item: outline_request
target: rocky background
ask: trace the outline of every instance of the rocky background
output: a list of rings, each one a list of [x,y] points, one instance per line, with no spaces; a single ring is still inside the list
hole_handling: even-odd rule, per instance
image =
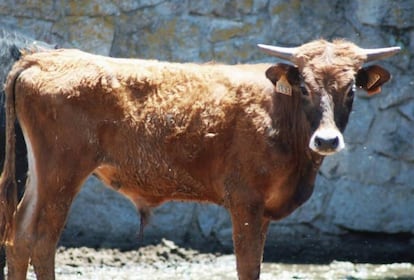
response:
[[[326,159],[320,172],[314,194],[307,203],[288,218],[271,224],[267,247],[313,242],[330,245],[331,239],[359,235],[369,240],[381,236],[402,238],[404,245],[414,247],[414,2],[410,0],[311,0],[307,1],[267,0],[205,0],[201,1],[179,0],[26,0],[0,0],[0,26],[59,47],[73,47],[99,54],[120,57],[136,57],[175,61],[191,61],[202,62],[214,60],[227,63],[274,62],[278,60],[262,54],[254,45],[261,43],[294,46],[322,37],[328,39],[343,37],[367,48],[401,45],[402,50],[399,55],[381,62],[393,75],[393,80],[384,87],[382,94],[368,99],[362,91],[358,95],[345,136],[347,147],[345,151]],[[62,244],[129,248],[138,246],[137,236],[140,219],[131,203],[116,193],[103,187],[96,179],[90,177],[74,204],[62,240]],[[178,243],[199,247],[207,244],[207,250],[217,248],[232,248],[230,220],[225,210],[217,206],[174,202],[155,209],[150,223],[145,230],[144,243],[156,242],[164,236]]]

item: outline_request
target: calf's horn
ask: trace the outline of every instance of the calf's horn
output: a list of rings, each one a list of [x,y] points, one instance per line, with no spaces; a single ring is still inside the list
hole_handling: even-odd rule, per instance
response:
[[[384,59],[393,55],[399,52],[402,49],[398,46],[395,47],[382,48],[370,49],[362,49],[363,53],[368,56],[367,57],[366,62],[377,60]]]
[[[299,48],[295,47],[290,48],[284,47],[273,46],[269,45],[260,44],[256,45],[263,51],[268,54],[285,60],[291,61],[293,57],[293,55],[297,50]]]
[[[260,44],[256,45],[263,51],[268,54],[285,60],[292,61],[293,57],[293,54],[297,51],[298,47],[291,47],[291,48]],[[363,53],[367,56],[366,62],[368,62],[387,58],[399,52],[402,49],[398,46],[394,47],[383,48],[367,49],[361,49]]]

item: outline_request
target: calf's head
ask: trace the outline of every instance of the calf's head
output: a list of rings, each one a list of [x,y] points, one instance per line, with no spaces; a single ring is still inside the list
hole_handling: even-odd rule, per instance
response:
[[[289,96],[300,95],[302,108],[310,125],[312,133],[310,137],[309,146],[312,150],[322,155],[329,155],[339,151],[345,147],[344,139],[342,134],[346,126],[352,107],[356,87],[366,90],[370,95],[379,93],[382,85],[390,79],[390,75],[388,71],[377,65],[363,67],[363,63],[388,57],[398,52],[400,48],[396,47],[376,49],[362,49],[352,43],[342,40],[330,42],[323,40],[317,40],[295,48],[287,48],[264,45],[258,45],[262,50],[271,55],[290,61],[294,65],[281,63],[271,67],[266,72],[266,76],[275,86],[275,93]]]

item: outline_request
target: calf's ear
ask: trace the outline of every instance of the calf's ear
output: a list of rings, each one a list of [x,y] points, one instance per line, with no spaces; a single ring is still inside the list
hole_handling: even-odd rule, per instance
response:
[[[373,95],[381,92],[381,86],[388,81],[391,77],[390,73],[385,69],[377,65],[372,65],[367,67],[361,68],[358,72],[356,76],[356,86],[357,86],[367,91],[368,95]]]
[[[280,63],[267,69],[266,73],[266,77],[275,85],[275,92],[286,95],[291,96],[293,91],[292,86],[299,84],[299,73],[298,69],[294,66],[288,64]]]

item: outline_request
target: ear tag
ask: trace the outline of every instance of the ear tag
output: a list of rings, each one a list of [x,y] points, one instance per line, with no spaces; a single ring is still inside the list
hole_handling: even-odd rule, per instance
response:
[[[292,88],[285,75],[282,75],[276,83],[275,88],[276,86],[276,91],[279,93],[290,96],[292,95]]]
[[[381,76],[379,74],[375,73],[371,73],[368,75],[367,88],[368,90],[376,84],[381,78]]]

